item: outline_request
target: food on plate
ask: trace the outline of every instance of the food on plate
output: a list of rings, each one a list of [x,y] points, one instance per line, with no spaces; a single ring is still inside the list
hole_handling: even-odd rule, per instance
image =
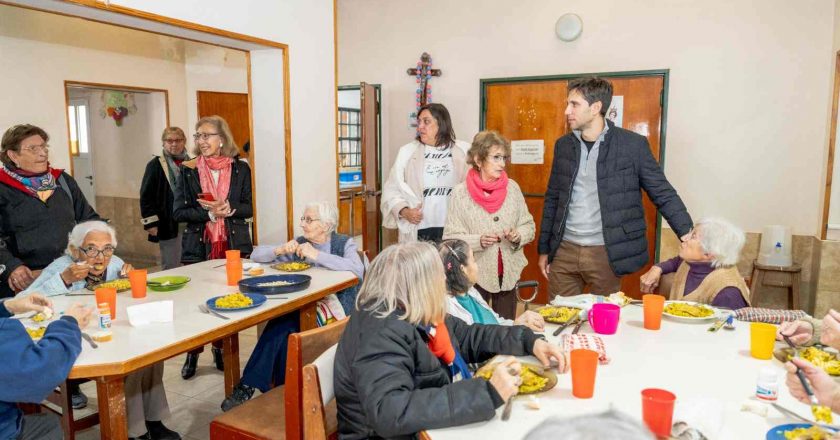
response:
[[[45,307],[43,311],[38,313],[33,316],[32,316],[31,320],[35,322],[41,322],[49,320],[53,317],[53,311],[49,307]]]
[[[811,408],[812,413],[815,419],[815,421],[829,424],[833,423],[833,419],[832,414],[830,407],[821,405],[812,405]]]
[[[284,286],[293,284],[293,283],[286,281],[279,280],[275,281],[259,283],[256,285],[259,287],[273,287]]]
[[[825,371],[830,375],[836,376],[840,375],[840,359],[838,359],[837,354],[828,352],[815,347],[809,347],[800,351],[800,357],[806,360]]]
[[[798,428],[791,430],[782,432],[785,439],[792,440],[828,440],[829,438],[822,429],[815,426],[811,426],[807,428]]]
[[[538,312],[547,322],[558,323],[564,323],[575,316],[580,313],[580,309],[571,307],[559,306],[546,306],[538,310]]]
[[[248,274],[252,276],[255,276],[264,274],[264,269],[261,267],[254,267],[249,270],[248,269]]]
[[[239,292],[236,292],[231,294],[220,297],[215,300],[215,307],[221,309],[227,309],[240,308],[249,306],[253,304],[253,300],[247,296]]]
[[[292,262],[286,262],[277,264],[273,267],[278,270],[290,272],[294,272],[301,271],[308,269],[312,266],[308,263],[297,261]]]
[[[520,375],[522,381],[519,387],[519,393],[523,394],[536,392],[542,390],[548,382],[548,378],[539,375],[528,366],[521,366]],[[476,374],[476,376],[489,380],[492,376],[493,372],[493,368],[486,368]]]
[[[26,327],[26,330],[29,335],[33,340],[37,340],[41,339],[44,335],[46,330],[46,327],[40,327],[34,328]]]
[[[673,302],[665,305],[663,312],[675,316],[694,318],[702,318],[711,316],[715,313],[711,308],[698,304],[693,304],[678,302]]]
[[[118,291],[126,290],[131,288],[130,280],[120,278],[122,279],[118,279],[101,283],[95,286],[97,288],[114,288]]]
[[[624,292],[619,291],[615,293],[611,294],[607,297],[606,301],[617,305],[622,307],[630,303],[631,299],[630,297],[626,296]]]

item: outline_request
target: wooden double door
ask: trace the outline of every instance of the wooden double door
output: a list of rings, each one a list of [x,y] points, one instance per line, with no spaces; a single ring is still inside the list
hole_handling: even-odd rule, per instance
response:
[[[536,302],[544,303],[548,297],[547,281],[540,275],[537,263],[538,258],[537,245],[544,203],[544,196],[551,170],[554,142],[569,131],[564,113],[566,104],[568,83],[579,75],[553,77],[482,80],[483,109],[482,128],[497,131],[512,141],[521,140],[542,140],[544,144],[544,161],[540,164],[509,164],[507,168],[508,175],[520,185],[537,228],[537,238],[523,249],[529,262],[520,280],[540,280],[540,289]],[[621,121],[620,126],[647,137],[654,157],[661,163],[663,158],[662,142],[664,138],[664,107],[667,91],[667,71],[647,71],[649,72],[608,74],[598,75],[611,81],[614,89],[614,105],[623,104],[615,110]],[[638,272],[622,277],[622,291],[635,298],[640,298],[639,277],[648,270],[655,260],[659,234],[657,210],[647,195],[643,193],[643,202],[647,227],[649,263]]]

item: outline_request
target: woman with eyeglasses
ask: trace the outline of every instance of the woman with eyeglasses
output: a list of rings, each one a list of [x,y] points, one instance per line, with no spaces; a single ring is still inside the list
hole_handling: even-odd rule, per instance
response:
[[[478,280],[475,287],[498,314],[507,319],[516,319],[516,304],[515,287],[527,262],[522,248],[535,238],[535,225],[518,184],[506,176],[505,167],[511,152],[510,141],[494,131],[483,131],[476,135],[467,154],[467,162],[471,166],[464,183],[460,184],[453,190],[443,239],[459,239],[468,243],[474,254],[478,267]]]
[[[0,276],[0,298],[12,296],[28,287],[37,278],[40,271],[61,255],[67,244],[68,235],[76,223],[99,218],[98,214],[91,208],[74,179],[60,169],[50,167],[49,159],[49,135],[41,128],[27,123],[10,127],[3,135],[0,150],[0,237],[5,246],[0,246],[0,264],[5,265],[7,271]]]
[[[48,297],[63,294],[105,281],[110,281],[118,278],[134,268],[113,254],[118,244],[114,228],[101,221],[88,221],[76,225],[69,234],[65,255],[58,258],[46,267],[32,284],[17,296],[23,296],[38,292]],[[126,376],[125,383],[126,409],[129,439],[136,439],[176,440],[181,438],[178,433],[170,430],[162,423],[162,419],[170,414],[163,383],[164,362],[160,362]]]
[[[355,308],[356,296],[364,275],[364,266],[356,245],[352,237],[335,232],[338,222],[338,212],[334,203],[325,201],[307,204],[300,220],[303,235],[280,246],[266,245],[257,246],[251,255],[251,261],[262,263],[301,261],[331,270],[352,272],[359,278],[359,284],[329,296],[318,303],[317,321],[319,326],[351,315]],[[222,410],[226,411],[245,402],[253,396],[255,388],[265,393],[273,385],[278,386],[284,383],[288,335],[300,331],[299,316],[295,312],[269,321],[258,341],[245,367],[241,380],[221,405]]]
[[[449,199],[453,188],[464,180],[467,168],[465,156],[468,145],[464,142],[457,141],[448,110],[441,104],[434,103],[421,107],[417,119],[417,135],[415,140],[401,147],[383,189],[381,207],[384,228],[398,229],[399,242],[408,242],[418,240],[440,242],[447,216]]]
[[[250,228],[247,219],[253,216],[252,201],[251,172],[248,164],[238,159],[239,151],[226,121],[218,116],[208,116],[200,119],[195,126],[196,132],[193,137],[195,144],[193,153],[197,158],[182,162],[180,175],[175,184],[173,221],[187,224],[183,233],[181,263],[190,264],[213,259],[224,259],[226,250],[240,250],[242,257],[247,257],[252,251]],[[199,353],[203,352],[203,347],[188,353],[181,374],[185,380],[195,375]],[[224,368],[220,341],[216,341],[213,348],[214,364],[222,372]]]

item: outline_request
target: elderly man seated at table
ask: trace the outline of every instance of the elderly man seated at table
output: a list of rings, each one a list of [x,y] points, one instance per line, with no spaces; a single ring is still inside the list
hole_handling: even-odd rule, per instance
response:
[[[62,317],[48,324],[43,335],[38,342],[33,341],[20,320],[9,319],[12,315],[29,312],[43,312],[52,305],[47,299],[38,294],[7,299],[0,304],[0,356],[3,360],[3,366],[0,370],[0,439],[32,440],[61,440],[63,435],[59,419],[50,412],[23,416],[16,402],[40,403],[66,378],[81,350],[81,331],[89,322],[92,309],[75,303],[66,309]]]
[[[360,284],[363,277],[364,267],[353,238],[335,232],[338,222],[338,211],[332,202],[317,202],[306,205],[301,222],[303,235],[280,246],[263,245],[255,248],[250,257],[252,261],[260,263],[303,261],[317,267],[338,271],[350,271],[358,277]],[[235,386],[232,392],[221,404],[222,411],[226,411],[245,402],[253,396],[255,388],[265,393],[273,386],[284,385],[288,335],[300,331],[299,314],[291,313],[269,321],[258,341],[245,367],[240,383]],[[359,284],[329,296],[319,303],[319,325],[325,325],[333,319],[350,315],[354,309]],[[326,310],[326,317],[321,314]]]
[[[113,228],[101,221],[88,221],[76,225],[70,233],[66,255],[60,257],[47,266],[36,280],[21,295],[27,295],[34,292],[42,292],[48,296],[60,295],[105,281],[111,281],[132,270],[131,266],[114,255],[117,244],[116,232]],[[126,410],[128,422],[128,433],[130,438],[159,440],[176,440],[181,438],[179,434],[168,429],[161,420],[170,413],[162,380],[164,367],[163,361],[129,375],[125,379]]]
[[[711,218],[699,221],[690,232],[681,238],[680,252],[678,256],[655,265],[641,277],[641,291],[651,293],[658,285],[662,274],[676,273],[670,292],[670,299],[692,301],[735,310],[749,306],[749,290],[736,266],[745,238],[744,232],[729,222],[721,219]]]

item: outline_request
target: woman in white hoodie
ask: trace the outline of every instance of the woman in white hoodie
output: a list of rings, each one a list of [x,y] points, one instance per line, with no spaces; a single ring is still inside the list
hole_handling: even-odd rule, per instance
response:
[[[464,180],[466,175],[466,152],[469,147],[467,143],[456,141],[449,112],[442,104],[427,104],[421,108],[417,118],[418,126],[416,139],[400,148],[387,180],[384,185],[381,206],[384,227],[399,230],[399,242],[422,240],[437,242],[441,240],[446,219],[449,197],[453,188]]]

